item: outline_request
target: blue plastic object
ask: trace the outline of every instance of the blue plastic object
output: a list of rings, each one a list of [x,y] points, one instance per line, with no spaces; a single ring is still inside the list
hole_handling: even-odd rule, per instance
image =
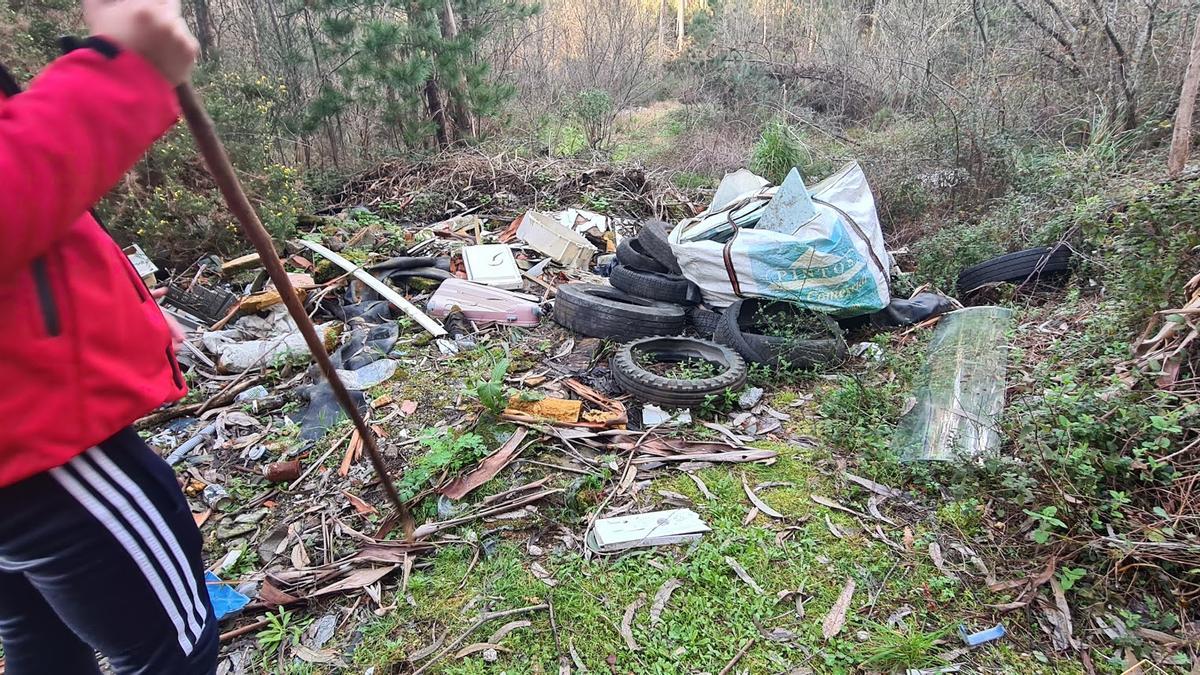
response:
[[[960,625],[959,630],[959,635],[966,645],[973,647],[1004,637],[1007,632],[1001,623],[992,628],[970,634],[967,633],[965,625]]]
[[[205,576],[206,586],[217,619],[221,620],[227,616],[240,612],[250,601],[249,597],[239,592],[228,584],[221,583],[221,579],[211,572],[206,572]]]

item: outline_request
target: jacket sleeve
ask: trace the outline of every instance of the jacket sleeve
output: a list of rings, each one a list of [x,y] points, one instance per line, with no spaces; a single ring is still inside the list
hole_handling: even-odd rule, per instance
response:
[[[132,51],[122,50],[106,55],[92,49],[78,49],[54,61],[33,81],[28,90],[0,104],[0,281],[22,272],[34,258],[43,254],[138,161],[143,154],[178,118],[178,105],[173,89],[151,64]]]

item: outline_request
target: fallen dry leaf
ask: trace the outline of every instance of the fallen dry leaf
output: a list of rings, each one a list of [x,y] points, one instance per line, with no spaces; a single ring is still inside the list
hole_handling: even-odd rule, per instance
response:
[[[849,480],[861,486],[869,491],[886,498],[899,498],[903,496],[902,492],[898,490],[865,478],[846,472],[842,474]]]
[[[635,615],[638,609],[645,605],[646,599],[644,594],[640,594],[637,599],[626,608],[621,623],[619,631],[627,646],[630,651],[638,651],[641,649],[634,639],[632,633],[632,623]]]
[[[768,505],[763,501],[757,495],[750,487],[747,482],[744,473],[742,479],[743,489],[750,500],[758,510],[770,517],[778,519],[784,519],[784,515]]]
[[[543,583],[550,587],[554,587],[558,585],[558,581],[554,579],[552,574],[546,570],[539,564],[535,562],[530,565],[530,571],[533,576]]]
[[[311,597],[315,597],[364,587],[382,579],[396,569],[398,565],[392,565],[387,567],[358,569],[352,572],[344,578],[312,593]]]
[[[957,575],[947,567],[939,542],[934,541],[929,544],[929,555],[936,568],[945,576],[950,578],[957,579]]]
[[[472,491],[490,480],[513,460],[519,453],[522,444],[529,431],[524,427],[518,427],[511,437],[493,453],[479,463],[474,470],[454,481],[441,490],[441,494],[453,500],[461,499]]]
[[[656,593],[650,611],[650,621],[653,626],[661,621],[661,615],[665,608],[672,594],[675,590],[683,585],[678,579],[670,579],[662,584]]]
[[[915,538],[912,529],[906,526],[903,531],[903,545],[905,550],[910,552],[914,549]]]
[[[474,643],[463,648],[454,654],[454,658],[461,659],[471,655],[489,650],[493,650],[499,652],[509,652],[512,650],[499,645],[488,643]]]
[[[716,498],[714,494],[709,489],[705,483],[697,476],[692,473],[686,473],[686,475],[696,484],[697,488],[706,500],[715,500]]]
[[[822,627],[822,634],[826,641],[837,635],[845,624],[847,614],[856,586],[854,579],[848,577],[839,597],[823,620]]]
[[[758,515],[760,511],[757,506],[753,506],[744,518],[742,522],[742,527],[748,526]]]
[[[493,644],[499,644],[501,640],[513,631],[521,628],[525,628],[531,626],[532,622],[525,620],[518,620],[506,624],[499,629],[489,638],[487,642]]]
[[[867,518],[866,514],[860,512],[849,508],[834,500],[815,494],[809,495],[813,501],[828,508],[840,511],[859,518]]]
[[[764,591],[749,574],[733,557],[725,556],[725,561],[741,580],[753,589],[758,595],[767,595]]]
[[[377,509],[360,498],[347,491],[343,491],[343,495],[348,499],[359,515],[367,515],[377,513]]]

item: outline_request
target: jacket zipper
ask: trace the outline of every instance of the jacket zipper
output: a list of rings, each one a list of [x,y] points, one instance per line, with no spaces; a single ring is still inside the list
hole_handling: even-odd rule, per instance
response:
[[[51,337],[56,337],[61,334],[61,323],[60,316],[51,285],[48,270],[47,260],[45,255],[32,260],[31,267],[43,320],[47,334]]]

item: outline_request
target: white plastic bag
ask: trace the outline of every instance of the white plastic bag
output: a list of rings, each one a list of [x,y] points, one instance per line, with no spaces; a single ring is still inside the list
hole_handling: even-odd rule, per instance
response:
[[[756,222],[779,188],[765,188],[734,201],[719,213],[707,213],[679,224],[668,237],[684,275],[700,287],[706,305],[722,309],[740,297],[757,297],[784,300],[837,316],[854,316],[880,310],[890,302],[889,284],[890,258],[886,250],[873,197],[861,167],[854,161],[809,190],[817,214],[807,222],[798,224],[794,234],[749,228],[745,226]]]

